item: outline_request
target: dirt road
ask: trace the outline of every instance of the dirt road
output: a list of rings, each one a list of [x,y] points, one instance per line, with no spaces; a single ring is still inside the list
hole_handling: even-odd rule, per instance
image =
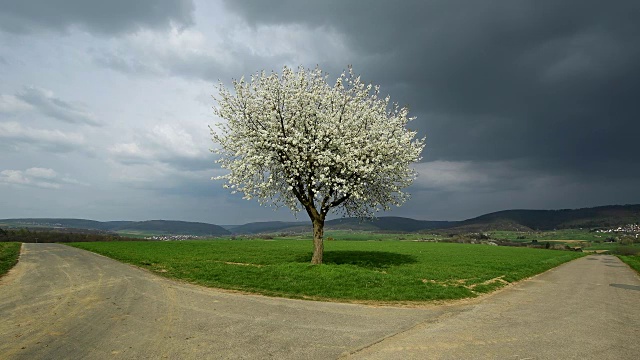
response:
[[[7,359],[296,359],[334,359],[340,357],[370,359],[488,358],[505,359],[635,359],[640,350],[638,339],[640,332],[640,279],[615,257],[602,255],[583,258],[485,298],[451,306],[432,306],[419,309],[406,309],[268,298],[260,296],[233,294],[163,279],[151,273],[81,250],[54,244],[25,244],[19,263],[0,283],[0,359]]]

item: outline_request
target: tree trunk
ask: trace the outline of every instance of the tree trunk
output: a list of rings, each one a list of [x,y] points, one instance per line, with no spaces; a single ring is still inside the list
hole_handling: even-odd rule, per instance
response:
[[[313,228],[314,240],[313,238],[314,249],[311,264],[322,264],[323,259],[324,245],[323,246],[324,219],[314,218],[312,220],[313,224]]]

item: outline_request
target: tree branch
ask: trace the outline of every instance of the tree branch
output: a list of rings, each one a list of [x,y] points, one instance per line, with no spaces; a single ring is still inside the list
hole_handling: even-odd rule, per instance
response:
[[[342,197],[333,201],[334,202],[329,203],[328,206],[322,208],[321,211],[325,216],[331,208],[336,207],[343,203],[350,198],[351,194],[347,194]]]

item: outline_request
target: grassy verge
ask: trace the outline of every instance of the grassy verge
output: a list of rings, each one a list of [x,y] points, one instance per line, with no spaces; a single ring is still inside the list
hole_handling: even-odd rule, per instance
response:
[[[21,245],[21,243],[13,242],[0,242],[0,276],[5,274],[17,263]]]
[[[619,258],[639,273],[640,273],[640,255],[633,256],[629,255],[618,255]]]
[[[161,275],[212,287],[246,291],[268,295],[296,298],[387,301],[394,302],[457,299],[475,296],[547,270],[567,261],[580,257],[581,253],[535,249],[441,243],[385,241],[331,241],[325,243],[325,265],[309,266],[312,245],[309,241],[291,240],[263,241],[253,240],[220,240],[214,241],[78,243],[70,245],[99,253],[118,260],[146,268]]]

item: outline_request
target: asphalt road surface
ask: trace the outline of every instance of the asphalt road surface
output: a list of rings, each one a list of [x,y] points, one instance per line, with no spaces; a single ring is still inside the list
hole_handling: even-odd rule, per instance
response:
[[[485,298],[478,304],[460,314],[435,324],[422,324],[355,353],[349,359],[563,359],[640,359],[640,280],[636,273],[613,255],[592,255],[566,264]]]
[[[397,308],[292,300],[231,293],[164,279],[146,271],[81,250],[57,244],[24,244],[20,261],[8,275],[0,279],[0,359],[335,359],[341,357],[359,359],[428,359],[432,358],[471,359],[479,358],[508,359],[636,359],[640,351],[640,281],[637,275],[615,257],[603,255],[586,257],[478,300],[418,308]]]

